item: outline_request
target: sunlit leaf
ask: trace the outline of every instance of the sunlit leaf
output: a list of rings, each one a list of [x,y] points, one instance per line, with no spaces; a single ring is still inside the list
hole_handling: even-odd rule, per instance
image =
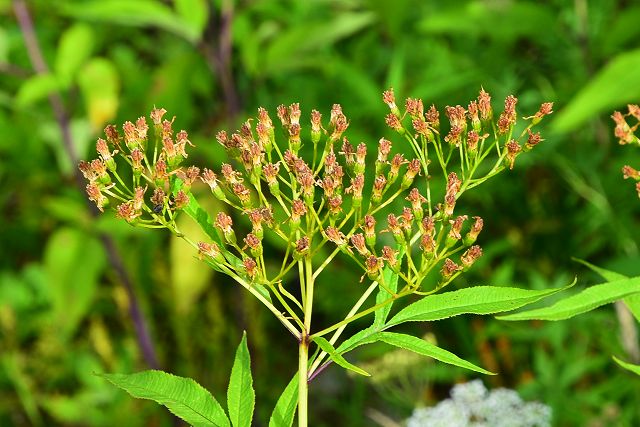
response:
[[[16,104],[21,107],[26,107],[45,99],[52,93],[65,88],[65,86],[55,75],[49,74],[40,74],[29,78],[21,85],[15,98]]]
[[[350,363],[339,353],[336,350],[327,340],[322,337],[316,337],[312,339],[322,350],[326,352],[333,361],[340,366],[344,368],[365,376],[370,376],[370,374],[358,367]]]
[[[448,318],[463,314],[491,314],[513,310],[532,303],[568,288],[541,290],[528,290],[516,288],[483,286],[476,286],[455,291],[428,296],[408,306],[397,314],[388,322],[387,327],[410,321],[430,321]]]
[[[388,332],[381,332],[376,337],[379,341],[417,353],[421,355],[433,358],[442,362],[485,374],[491,375],[495,374],[480,367],[459,357],[454,354],[420,338],[410,335]]]
[[[241,342],[237,349],[228,387],[227,396],[227,400],[229,415],[233,427],[247,427],[251,426],[253,416],[255,400],[255,392],[253,388],[253,382],[250,363],[250,356],[247,344],[246,335],[244,331]]]
[[[612,356],[612,357],[616,363],[620,365],[622,367],[638,375],[640,375],[640,365],[633,364],[626,362],[623,361],[614,356]]]
[[[191,42],[196,42],[200,35],[196,27],[185,22],[183,18],[161,2],[153,0],[96,0],[85,2],[76,2],[60,7],[63,13],[70,16],[91,21],[102,22],[130,26],[143,27],[154,26],[173,33],[186,39]]]
[[[62,81],[71,82],[79,68],[87,61],[91,54],[93,49],[93,32],[90,26],[86,24],[75,24],[65,31],[60,39],[55,61],[54,69],[56,74]]]
[[[612,110],[631,102],[636,102],[640,97],[640,73],[635,72],[640,68],[640,50],[633,50],[616,56],[595,75],[588,84],[583,87],[557,115],[552,123],[552,128],[558,132],[569,132],[579,127],[592,118],[604,112],[610,114]]]
[[[551,306],[497,317],[502,320],[560,320],[567,319],[594,309],[601,306],[635,294],[640,294],[640,276],[632,278],[624,279],[597,285],[591,286],[576,294],[563,299]]]
[[[209,392],[192,379],[180,377],[162,371],[150,370],[132,374],[102,374],[100,375],[118,387],[126,391],[134,397],[144,399],[152,400],[166,407],[174,414],[193,426],[202,427],[230,427],[229,421],[221,406]]]
[[[269,421],[269,427],[291,427],[293,422],[298,401],[298,377],[296,374],[289,383],[279,398]]]

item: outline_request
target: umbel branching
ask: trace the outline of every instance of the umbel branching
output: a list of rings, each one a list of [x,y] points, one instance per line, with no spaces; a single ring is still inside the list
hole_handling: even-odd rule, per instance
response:
[[[344,134],[350,123],[338,103],[332,107],[328,123],[316,109],[310,113],[310,127],[303,133],[299,103],[276,108],[283,130],[276,130],[268,112],[260,107],[256,120],[249,119],[231,136],[221,130],[216,138],[229,155],[229,163],[202,169],[184,164],[187,146],[192,145],[185,130],[175,133],[164,109],[153,109],[150,115],[153,129],[149,136],[147,118],[141,117],[135,123],[125,122],[122,136],[115,126],[105,128],[106,139],[97,140],[98,159],[79,165],[88,182],[87,194],[100,210],[115,205],[116,215],[135,226],[167,229],[191,244],[205,263],[229,276],[258,298],[299,341],[299,425],[306,425],[306,379],[313,378],[327,355],[323,350],[309,361],[308,343],[334,331],[328,343],[335,344],[347,324],[409,294],[428,295],[440,290],[473,265],[483,252],[475,243],[484,220],[455,212],[460,195],[513,165],[518,155],[531,149],[541,141],[540,134],[531,131],[552,109],[552,103],[544,103],[534,115],[525,118],[524,130],[515,132],[517,99],[511,95],[504,101],[504,111],[495,119],[489,94],[483,90],[468,106],[445,107],[447,125],[442,125],[439,111],[433,105],[425,111],[422,100],[407,98],[403,112],[397,107],[392,89],[382,95],[390,110],[385,123],[398,134],[396,142],[381,138],[374,153],[365,142],[354,147]],[[329,327],[311,332],[315,281],[339,254],[349,257],[370,282],[345,318]],[[226,209],[210,216],[200,206],[191,190],[198,179],[207,185],[215,198],[227,205]],[[196,219],[212,240],[195,242],[179,230],[175,219],[182,211]],[[278,267],[265,262],[265,233],[272,233],[286,248]],[[386,292],[387,298],[365,308],[370,295],[377,289]],[[239,237],[237,223],[246,223],[251,232]],[[298,280],[289,279],[297,268]],[[299,292],[290,288],[299,282]],[[409,160],[402,152],[413,153]],[[380,237],[387,232],[393,239]]]

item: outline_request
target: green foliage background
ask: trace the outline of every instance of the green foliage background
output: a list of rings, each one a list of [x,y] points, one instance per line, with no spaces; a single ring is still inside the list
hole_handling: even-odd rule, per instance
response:
[[[59,90],[70,117],[74,146],[82,158],[94,157],[93,143],[105,125],[137,118],[156,104],[176,115],[176,129],[186,128],[197,148],[188,160],[217,170],[225,155],[212,136],[220,129],[232,129],[262,105],[273,112],[279,103],[301,102],[303,121],[313,107],[327,115],[332,103],[341,103],[350,121],[350,140],[375,145],[381,136],[392,137],[385,127],[381,90],[393,86],[398,98],[421,97],[427,105],[465,105],[483,87],[493,95],[495,109],[511,92],[519,97],[519,113],[534,113],[542,101],[554,101],[556,111],[543,133],[546,140],[529,155],[519,158],[514,171],[500,176],[466,198],[464,209],[486,219],[480,242],[486,255],[459,284],[515,285],[539,289],[567,284],[576,273],[582,287],[597,282],[597,277],[571,259],[571,255],[628,275],[640,275],[638,201],[633,186],[622,181],[620,166],[640,164],[640,153],[618,147],[612,136],[611,111],[640,100],[640,6],[621,0],[529,1],[245,0],[34,0],[28,2],[50,74],[35,76],[10,0],[0,2],[0,425],[169,426],[172,422],[159,406],[131,399],[94,372],[132,372],[146,368],[136,343],[126,295],[96,235],[103,230],[113,235],[132,277],[163,369],[196,379],[219,399],[225,392],[237,340],[246,329],[256,389],[256,425],[265,425],[275,402],[295,371],[295,344],[250,296],[200,263],[181,242],[163,233],[135,229],[107,214],[94,221],[72,177],[73,167],[64,151],[60,131],[46,95]],[[554,323],[509,323],[472,316],[434,324],[415,325],[414,333],[427,334],[444,347],[501,375],[483,380],[490,385],[516,388],[525,399],[542,401],[554,407],[554,425],[638,425],[638,378],[616,366],[609,355],[624,355],[614,308],[608,306],[569,321]],[[469,379],[475,374],[433,363],[381,357],[386,348],[372,347],[356,355],[378,367],[379,379],[369,383],[331,367],[310,385],[313,425],[373,426],[372,409],[400,421],[418,404],[432,404],[445,396],[452,383]],[[358,273],[338,261],[330,280],[320,278],[318,326],[344,315],[361,290]],[[209,199],[209,210],[221,208]],[[186,220],[181,228],[196,227]]]

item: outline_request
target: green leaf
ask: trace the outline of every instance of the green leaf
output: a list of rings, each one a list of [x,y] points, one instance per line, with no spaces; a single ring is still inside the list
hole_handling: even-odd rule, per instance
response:
[[[80,87],[91,124],[97,129],[101,129],[105,123],[109,122],[114,119],[118,109],[120,81],[117,69],[111,61],[105,58],[94,58],[88,62],[79,70],[78,81]]]
[[[392,269],[388,266],[386,266],[383,271],[383,278],[385,286],[386,286],[395,293],[397,291],[398,283],[398,274],[394,273]],[[389,303],[375,311],[373,327],[381,327],[386,321],[393,303]],[[380,286],[376,298],[376,304],[379,304],[389,299],[391,295],[384,287]],[[402,253],[398,255],[401,257]]]
[[[611,282],[612,281],[620,280],[624,279],[628,277],[619,273],[604,269],[588,262],[584,260],[576,258],[572,258],[573,260],[582,264],[601,276],[604,279]]]
[[[98,240],[72,228],[61,228],[52,235],[47,243],[44,255],[44,265],[52,302],[52,323],[56,325],[57,334],[64,339],[71,337],[81,321],[87,314],[95,297],[99,279],[105,264],[105,255],[102,246]]]
[[[51,74],[40,74],[29,78],[21,85],[15,97],[15,101],[18,106],[24,108],[32,105],[48,97],[53,92],[59,91],[65,88],[61,81],[55,76]]]
[[[338,41],[352,35],[373,23],[376,18],[375,13],[368,11],[342,12],[330,20],[311,22],[294,26],[289,30],[278,35],[264,50],[264,57],[263,72],[273,74],[284,69],[297,67],[306,63],[308,56],[334,44]]]
[[[573,283],[565,288],[542,290],[528,290],[516,288],[504,287],[478,286],[445,293],[428,296],[410,305],[398,313],[387,323],[387,327],[410,321],[430,321],[448,318],[463,314],[490,314],[513,310],[532,303],[561,291],[573,285]]]
[[[365,376],[370,376],[370,374],[358,367],[350,363],[340,354],[336,350],[327,340],[322,337],[314,337],[313,340],[322,350],[326,352],[333,361],[340,366],[344,368]]]
[[[384,327],[376,327],[372,326],[358,332],[346,340],[342,342],[336,350],[336,352],[340,354],[344,354],[360,346],[375,342],[377,340],[376,335],[384,329]]]
[[[250,365],[250,357],[246,339],[246,332],[243,332],[242,340],[237,349],[229,383],[227,394],[227,402],[230,420],[234,427],[250,427],[253,416],[255,400],[255,393],[252,384],[253,383]]]
[[[630,102],[636,102],[640,95],[640,74],[633,71],[640,68],[640,49],[620,54],[613,59],[601,70],[575,95],[564,109],[559,112],[552,123],[552,128],[558,132],[569,132],[579,127],[592,118],[603,112],[609,113],[615,108]]]
[[[54,69],[57,76],[66,83],[70,83],[79,69],[91,55],[93,48],[93,32],[90,26],[86,24],[75,24],[64,32],[59,42],[56,56]]]
[[[612,357],[616,363],[620,365],[622,367],[638,375],[640,375],[640,365],[637,365],[626,362],[623,361],[614,356],[612,356]]]
[[[442,362],[485,374],[492,375],[497,375],[480,367],[472,363],[460,358],[454,354],[422,339],[410,335],[388,332],[382,332],[377,335],[378,340],[394,346],[409,350],[418,354],[433,358]]]
[[[269,421],[269,427],[291,427],[297,406],[298,400],[298,376],[296,374],[289,383],[279,398]]]
[[[632,278],[619,280],[602,284],[592,286],[576,294],[561,300],[551,306],[498,317],[500,320],[560,320],[567,319],[594,309],[603,305],[623,298],[632,295],[640,293],[640,276]]]
[[[180,377],[162,371],[152,370],[131,374],[99,374],[104,378],[126,391],[133,397],[152,400],[167,407],[171,412],[193,426],[202,427],[229,427],[230,423],[221,406],[209,392],[192,379]]]
[[[174,0],[176,11],[183,21],[189,28],[189,33],[195,35],[200,39],[208,20],[209,12],[207,0]]]
[[[589,268],[601,276],[606,280],[610,281],[621,280],[629,277],[619,273],[604,269],[599,267],[580,259],[572,258],[576,261],[581,263]],[[636,319],[636,320],[640,322],[640,295],[633,295],[623,299],[624,302]]]
[[[62,6],[62,13],[77,18],[93,21],[138,27],[154,26],[173,33],[193,43],[199,39],[200,34],[194,25],[190,25],[168,7],[158,1],[152,0],[96,0],[87,2],[77,2]]]

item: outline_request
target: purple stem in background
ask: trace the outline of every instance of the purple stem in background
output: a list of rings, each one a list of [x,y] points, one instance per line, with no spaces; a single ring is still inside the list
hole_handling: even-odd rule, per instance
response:
[[[152,341],[129,275],[126,270],[112,237],[100,232],[99,236],[106,251],[109,262],[123,285],[129,299],[129,314],[133,322],[139,347],[148,366],[153,369],[160,369],[154,346]],[[36,74],[45,74],[49,72],[38,42],[34,28],[33,22],[26,4],[23,0],[14,0],[13,5],[16,18],[23,34],[27,51]],[[52,92],[49,96],[49,101],[51,105],[57,122],[61,131],[65,151],[73,166],[79,163],[79,157],[74,144],[69,125],[69,119],[61,98],[58,92]],[[79,189],[82,193],[85,187],[84,180],[78,169],[74,168],[74,178]],[[96,206],[89,203],[85,197],[91,214],[95,218],[99,214]]]

